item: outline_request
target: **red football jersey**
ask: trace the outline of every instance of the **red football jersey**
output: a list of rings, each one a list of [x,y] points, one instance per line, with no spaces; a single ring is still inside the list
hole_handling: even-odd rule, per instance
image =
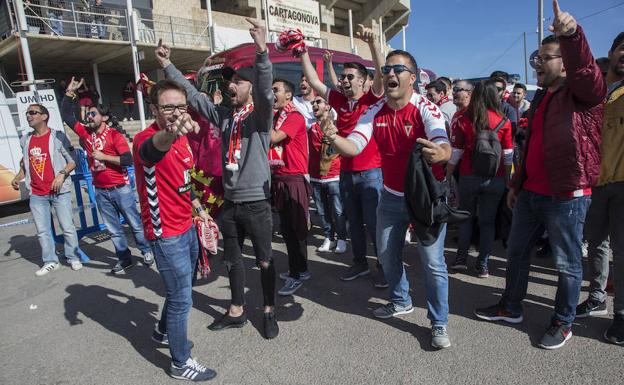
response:
[[[273,174],[279,175],[296,174],[308,174],[308,139],[306,129],[306,125],[304,117],[299,112],[295,111],[289,114],[279,128],[279,130],[285,132],[288,136],[276,145],[281,148],[282,153],[281,158],[284,162],[284,166],[273,169]]]
[[[30,140],[28,149],[29,159],[28,159],[30,171],[31,185],[31,190],[33,195],[43,196],[51,194],[51,186],[55,177],[52,165],[51,155],[49,149],[49,141],[52,130],[49,130],[47,134],[40,136],[36,136],[33,134]]]

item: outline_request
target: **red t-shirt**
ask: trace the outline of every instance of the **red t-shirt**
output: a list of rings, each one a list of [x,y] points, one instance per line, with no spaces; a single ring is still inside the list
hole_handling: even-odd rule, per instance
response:
[[[93,185],[98,188],[109,188],[124,184],[129,184],[129,180],[126,168],[106,162],[100,162],[96,167],[93,155],[93,151],[98,150],[107,155],[118,156],[131,151],[123,135],[113,128],[107,127],[99,134],[88,132],[85,126],[78,122],[74,125],[74,130],[80,139],[80,144],[86,152],[89,166],[93,176]]]
[[[191,169],[193,165],[193,156],[186,137],[182,136],[176,139],[171,148],[161,160],[155,164],[147,163],[141,158],[139,150],[143,142],[160,130],[155,122],[147,128],[135,136],[133,144],[133,154],[136,182],[140,203],[142,220],[146,238],[152,240],[180,235],[187,231],[192,225],[192,207],[190,198],[191,180]]]
[[[543,133],[544,113],[552,94],[549,90],[543,98],[534,113],[525,163],[527,178],[523,185],[523,188],[534,193],[547,196],[553,195],[551,191],[545,167],[545,163],[543,141]]]
[[[364,113],[349,138],[354,141],[359,148],[364,148],[373,136],[376,139],[381,156],[384,187],[390,192],[396,195],[403,195],[405,178],[410,154],[418,138],[424,138],[435,143],[449,143],[444,118],[442,113],[437,106],[419,94],[413,93],[409,103],[400,110],[393,110],[382,100],[371,106],[369,110]],[[439,164],[434,164],[431,169],[438,180],[444,179],[444,170]]]
[[[456,119],[452,129],[451,143],[453,148],[464,150],[461,159],[459,171],[461,176],[472,175],[472,169],[471,165],[472,159],[472,151],[474,147],[475,131],[473,124],[469,118],[464,113]],[[505,168],[503,160],[504,154],[507,151],[513,150],[512,133],[511,122],[509,120],[498,130],[498,135],[503,151],[501,154],[501,161],[496,176],[501,177],[505,175]],[[488,110],[490,129],[494,130],[503,118],[493,111]]]
[[[29,144],[28,152],[29,156],[29,164],[32,194],[34,195],[43,196],[51,194],[51,186],[55,177],[49,148],[50,135],[52,130],[49,130],[47,134],[40,136],[32,135]]]
[[[304,174],[308,174],[308,142],[305,119],[299,112],[294,111],[288,114],[288,115],[279,128],[279,130],[285,132],[287,137],[276,145],[281,147],[284,166],[273,169],[273,174],[277,175]]]
[[[308,132],[309,140],[309,171],[310,179],[320,181],[322,180],[335,179],[339,178],[341,161],[341,157],[339,156],[333,159],[329,170],[326,175],[320,175],[320,153],[322,144],[323,132],[318,122],[315,122],[310,128]]]
[[[372,105],[379,101],[382,98],[375,96],[371,90],[356,101],[351,101],[342,93],[334,89],[329,89],[326,100],[336,111],[338,116],[336,121],[336,125],[340,136],[346,137],[352,132],[363,113]],[[375,138],[371,139],[366,147],[358,156],[351,158],[344,157],[341,161],[341,167],[342,171],[361,171],[381,167],[381,159]]]

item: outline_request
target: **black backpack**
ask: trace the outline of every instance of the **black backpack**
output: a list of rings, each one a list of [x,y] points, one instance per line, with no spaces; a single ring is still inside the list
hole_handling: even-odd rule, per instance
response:
[[[478,132],[475,137],[474,146],[471,159],[472,170],[474,175],[484,177],[492,177],[496,176],[500,163],[502,152],[502,147],[498,136],[498,132],[508,120],[508,117],[504,117],[494,130],[482,130]]]

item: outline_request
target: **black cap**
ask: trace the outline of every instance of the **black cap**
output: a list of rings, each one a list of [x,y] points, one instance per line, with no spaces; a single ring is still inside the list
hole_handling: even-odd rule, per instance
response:
[[[222,74],[223,78],[227,81],[231,81],[234,74],[238,75],[242,79],[252,82],[254,71],[254,67],[242,67],[236,70],[231,67],[224,67],[222,70]]]

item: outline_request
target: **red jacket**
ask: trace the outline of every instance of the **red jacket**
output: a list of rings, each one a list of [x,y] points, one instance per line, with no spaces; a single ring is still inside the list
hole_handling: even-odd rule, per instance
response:
[[[607,87],[599,68],[596,64],[582,29],[579,25],[575,34],[569,37],[560,37],[559,40],[563,63],[567,73],[565,84],[552,94],[544,114],[543,148],[545,164],[544,164],[551,190],[555,194],[562,194],[596,185],[600,170],[600,148],[601,138],[600,131],[602,124],[604,102],[607,94]],[[533,116],[547,90],[539,90],[532,101],[529,113],[529,121],[521,166],[514,176],[511,187],[518,191],[526,179],[526,156],[530,139]]]

